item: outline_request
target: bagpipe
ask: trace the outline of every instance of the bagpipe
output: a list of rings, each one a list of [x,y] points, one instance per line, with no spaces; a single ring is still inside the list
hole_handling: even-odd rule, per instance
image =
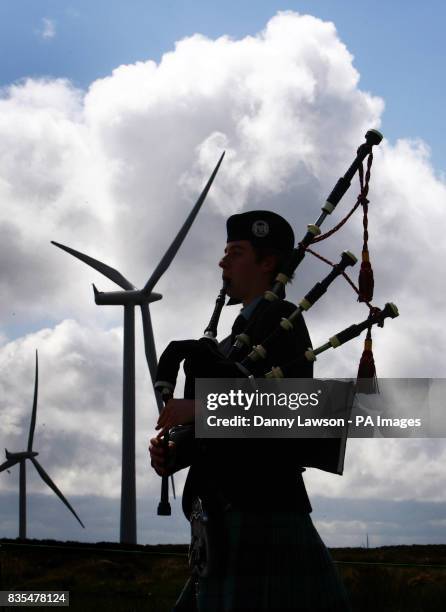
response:
[[[339,347],[367,330],[364,349],[358,371],[357,391],[369,393],[377,391],[376,374],[372,350],[371,330],[373,326],[383,327],[385,319],[398,317],[398,308],[389,302],[381,309],[372,305],[374,281],[368,250],[368,192],[373,156],[372,147],[379,144],[383,137],[379,131],[372,129],[365,134],[365,141],[357,150],[356,157],[344,176],[339,179],[322,207],[322,212],[314,224],[309,224],[303,238],[283,262],[271,288],[265,292],[255,310],[255,317],[250,318],[242,332],[237,334],[229,352],[226,356],[219,350],[217,339],[218,322],[225,300],[227,286],[224,282],[217,298],[214,311],[201,339],[195,340],[174,341],[169,344],[159,359],[155,388],[162,396],[165,403],[173,396],[180,366],[183,361],[186,377],[184,397],[192,400],[195,396],[195,378],[248,378],[253,382],[255,378],[275,378],[292,377],[299,367],[306,363],[315,361],[318,355],[331,348]],[[269,369],[266,365],[269,349],[292,332],[303,312],[308,311],[326,292],[335,279],[342,274],[358,295],[358,301],[365,303],[370,310],[367,318],[346,328],[329,338],[327,342],[316,348],[310,348],[296,359],[287,363],[278,363]],[[285,287],[308,252],[332,266],[331,272],[314,286],[300,301],[296,309],[287,317],[282,318],[276,328],[257,344],[253,346],[252,330],[261,317],[266,315],[285,294]],[[361,204],[363,211],[363,238],[362,261],[357,288],[344,271],[356,263],[356,257],[348,251],[343,252],[338,263],[333,263],[313,251],[309,246],[329,237],[340,228]],[[356,171],[359,175],[361,189],[354,206],[345,218],[326,234],[321,234],[320,228],[326,217],[332,213],[349,188]],[[171,514],[168,499],[168,478],[163,476],[161,500],[158,509],[158,514]],[[364,177],[363,162],[367,157],[367,169]],[[168,434],[164,435],[164,443],[168,444]]]

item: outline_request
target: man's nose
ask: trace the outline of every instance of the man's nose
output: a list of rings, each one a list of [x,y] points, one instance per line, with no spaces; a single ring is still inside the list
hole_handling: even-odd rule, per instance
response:
[[[224,269],[228,267],[228,264],[226,256],[223,256],[219,262],[218,266]]]

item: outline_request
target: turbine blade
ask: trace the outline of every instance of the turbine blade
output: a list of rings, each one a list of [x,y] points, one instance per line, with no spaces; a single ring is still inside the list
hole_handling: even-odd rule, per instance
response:
[[[141,309],[143,328],[145,354],[152,382],[153,386],[156,380],[157,366],[157,358],[150,313],[149,306],[148,304],[142,304]],[[154,390],[154,392],[158,408],[158,412],[161,413],[163,406],[162,396]]]
[[[188,216],[182,227],[162,258],[152,275],[142,290],[142,293],[148,295],[152,290],[160,278],[167,269],[175,256],[190,228],[204,201],[222,162],[225,152],[223,152],[216,166],[207,183],[194,206]]]
[[[10,459],[1,464],[0,467],[0,472],[1,472],[13,466],[19,462],[21,460],[19,459]]]
[[[43,480],[56,494],[72,513],[81,525],[81,526],[85,528],[84,524],[82,522],[70,504],[67,500],[62,493],[50,478],[49,476],[35,458],[31,457],[30,459],[34,465],[37,471]]]
[[[33,439],[35,427],[36,419],[36,415],[38,392],[38,353],[36,349],[36,359],[35,376],[34,395],[32,413],[28,442],[27,450],[30,451],[32,450]]]
[[[101,273],[112,281],[125,290],[132,290],[136,288],[120,273],[120,272],[101,262],[93,258],[71,248],[63,245],[52,240],[51,243],[79,259],[96,270]]]

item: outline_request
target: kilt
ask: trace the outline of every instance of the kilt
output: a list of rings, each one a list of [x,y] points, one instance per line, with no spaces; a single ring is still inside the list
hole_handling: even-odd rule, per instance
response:
[[[272,611],[315,612],[347,612],[351,610],[347,595],[328,551],[316,530],[309,514],[299,514],[294,511],[268,512],[261,513],[249,511],[229,510],[219,519],[221,530],[221,568],[215,575],[199,579],[198,612],[268,612]]]

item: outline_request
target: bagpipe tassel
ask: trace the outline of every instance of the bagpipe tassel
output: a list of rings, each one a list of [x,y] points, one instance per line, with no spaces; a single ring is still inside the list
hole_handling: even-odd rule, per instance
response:
[[[359,275],[358,283],[359,293],[358,302],[371,302],[373,297],[374,283],[373,269],[369,260],[369,251],[362,251],[362,261],[360,270]]]
[[[364,344],[364,349],[360,361],[358,369],[356,389],[358,393],[374,394],[379,392],[376,376],[376,371],[372,347],[371,332],[369,328]]]

